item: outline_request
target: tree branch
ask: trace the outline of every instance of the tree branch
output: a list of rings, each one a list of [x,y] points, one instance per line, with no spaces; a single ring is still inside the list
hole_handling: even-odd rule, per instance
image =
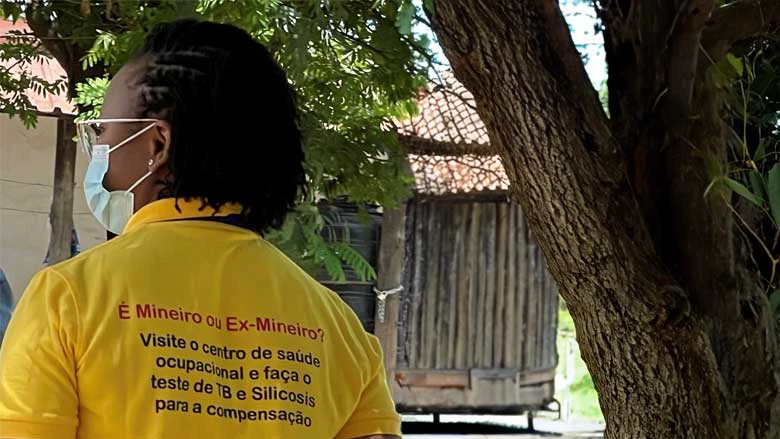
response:
[[[52,18],[52,11],[49,5],[40,0],[28,2],[25,9],[25,15],[28,25],[43,46],[58,62],[65,71],[68,79],[68,97],[72,99],[76,97],[76,85],[87,78],[103,76],[106,70],[104,65],[100,63],[85,70],[82,67],[81,60],[85,55],[94,42],[95,33],[92,40],[88,38],[75,40],[59,31],[57,24]],[[71,12],[77,16],[79,14],[64,7],[54,12],[61,14]],[[81,3],[72,3],[77,7]]]
[[[42,45],[39,41],[32,49],[32,53],[26,56],[21,57],[8,67],[0,66],[0,71],[6,72],[11,75],[13,69],[18,66],[24,63],[28,63],[32,62],[35,56],[35,51]]]
[[[713,12],[702,34],[702,47],[716,63],[730,50],[734,43],[753,37],[772,34],[780,31],[780,2],[771,0],[741,0],[716,8]]]
[[[697,69],[700,38],[714,4],[712,0],[685,1],[676,14],[669,31],[667,42],[670,52],[667,71],[668,81],[668,92],[666,98],[666,120],[673,135],[678,136],[684,132],[690,115]]]

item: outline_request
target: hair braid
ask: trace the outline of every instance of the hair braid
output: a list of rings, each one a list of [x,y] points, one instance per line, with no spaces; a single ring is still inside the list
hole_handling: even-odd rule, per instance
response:
[[[189,20],[183,20],[156,26],[149,35],[138,58],[147,64],[138,84],[142,115],[166,119],[172,126],[172,135],[169,165],[172,176],[161,196],[189,199],[200,198],[208,205],[218,209],[225,203],[241,203],[248,223],[258,232],[281,226],[285,216],[305,189],[304,157],[293,94],[284,73],[266,49],[245,32],[233,26]]]

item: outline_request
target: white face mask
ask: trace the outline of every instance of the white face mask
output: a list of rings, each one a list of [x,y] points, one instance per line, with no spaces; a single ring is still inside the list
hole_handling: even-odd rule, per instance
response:
[[[153,120],[143,119],[145,120],[113,120],[87,121],[78,125],[79,129],[79,142],[83,148],[91,157],[84,180],[84,191],[88,207],[99,222],[109,231],[117,235],[121,234],[134,212],[134,189],[152,174],[151,170],[141,177],[126,190],[108,191],[103,185],[103,180],[109,168],[109,154],[155,126],[151,124],[129,137],[112,148],[108,145],[91,143],[97,137],[84,132],[90,128],[85,124],[96,123],[123,122],[140,122]]]

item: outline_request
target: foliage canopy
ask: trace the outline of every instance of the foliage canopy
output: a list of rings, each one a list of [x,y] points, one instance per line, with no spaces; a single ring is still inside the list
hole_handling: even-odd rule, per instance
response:
[[[415,92],[424,85],[426,67],[432,59],[427,38],[412,31],[413,21],[421,19],[412,1],[317,1],[250,0],[238,2],[203,0],[197,2],[120,0],[65,2],[3,0],[2,16],[9,20],[26,19],[34,32],[0,40],[0,62],[14,61],[24,65],[49,55],[57,58],[56,45],[65,42],[77,44],[84,49],[83,56],[73,61],[90,74],[80,84],[70,84],[83,118],[95,117],[99,112],[103,94],[109,79],[139,48],[147,31],[157,23],[181,17],[195,17],[233,24],[243,28],[268,47],[286,71],[296,91],[304,137],[311,194],[290,217],[285,228],[269,237],[300,262],[314,262],[326,267],[334,278],[341,279],[345,275],[336,262],[341,260],[369,278],[375,274],[341,246],[323,241],[320,232],[325,225],[315,205],[321,199],[345,198],[360,205],[370,202],[392,207],[405,193],[411,181],[406,173],[404,156],[392,127],[392,121],[415,113]],[[62,90],[66,84],[60,81],[50,83],[0,66],[0,111],[19,116],[29,127],[35,124],[35,110],[25,95],[27,91],[50,93]]]

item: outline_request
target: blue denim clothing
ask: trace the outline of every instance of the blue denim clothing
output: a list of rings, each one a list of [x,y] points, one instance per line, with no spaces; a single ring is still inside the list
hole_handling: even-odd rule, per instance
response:
[[[1,344],[7,327],[9,323],[13,306],[13,298],[10,285],[5,276],[4,272],[0,268],[0,344]]]
[[[76,228],[74,223],[72,226],[71,243],[71,247],[70,256],[73,257],[80,253],[80,247]],[[47,253],[43,262],[45,266],[49,264],[49,252],[47,249]]]

